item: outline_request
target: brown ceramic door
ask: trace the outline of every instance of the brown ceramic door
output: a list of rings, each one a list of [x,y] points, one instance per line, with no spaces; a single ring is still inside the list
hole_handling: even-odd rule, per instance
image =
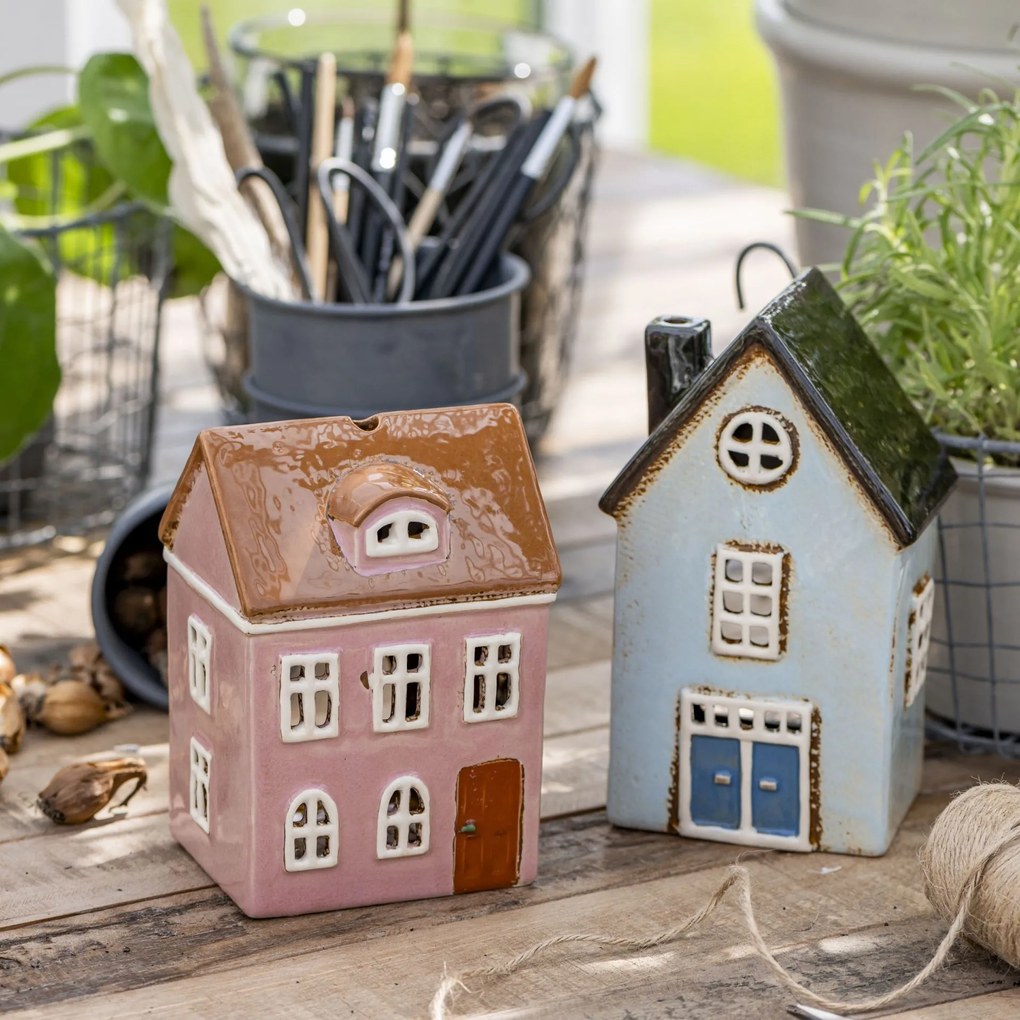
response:
[[[463,768],[458,777],[454,875],[454,892],[468,892],[506,887],[515,884],[519,874],[523,785],[523,768],[519,761],[511,759],[498,759]]]

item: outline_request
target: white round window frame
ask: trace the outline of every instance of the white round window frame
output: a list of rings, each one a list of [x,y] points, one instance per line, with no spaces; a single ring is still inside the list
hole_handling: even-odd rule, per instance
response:
[[[731,415],[724,423],[719,434],[716,453],[719,465],[730,478],[742,485],[753,488],[764,488],[777,484],[794,469],[797,457],[794,428],[782,415],[770,409],[761,407],[748,407]],[[744,424],[750,424],[753,431],[752,438],[745,442],[733,438],[735,431]],[[762,426],[766,424],[774,430],[778,438],[778,443],[763,443]],[[782,461],[777,467],[763,468],[760,461],[763,455],[774,456]],[[737,465],[729,455],[733,452],[743,453],[750,459],[746,466]]]

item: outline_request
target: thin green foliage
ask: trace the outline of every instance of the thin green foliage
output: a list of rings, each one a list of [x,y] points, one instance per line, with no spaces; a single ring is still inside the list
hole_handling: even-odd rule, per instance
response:
[[[861,199],[868,209],[855,218],[807,209],[796,215],[842,225],[851,231],[841,268],[840,292],[897,375],[902,385],[933,427],[952,434],[1020,441],[1020,138],[1020,89],[1004,100],[988,89],[975,101],[945,89],[936,90],[961,107],[961,115],[917,155],[909,133],[884,165],[875,164],[873,179],[862,188]]]

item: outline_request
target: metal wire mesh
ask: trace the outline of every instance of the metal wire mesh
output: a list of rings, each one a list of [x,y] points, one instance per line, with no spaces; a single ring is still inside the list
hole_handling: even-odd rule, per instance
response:
[[[933,623],[927,685],[928,730],[934,735],[956,742],[963,749],[1020,757],[1020,470],[1000,464],[1020,464],[1020,443],[939,435],[943,447],[954,459],[960,480],[939,516],[936,579],[939,594]]]
[[[168,226],[142,207],[124,204],[108,212],[21,233],[39,247],[58,275],[57,306],[57,348],[63,376],[49,420],[13,460],[0,467],[0,549],[46,541],[60,533],[79,533],[109,522],[144,485],[148,477],[154,423],[160,317],[164,283],[168,272]]]

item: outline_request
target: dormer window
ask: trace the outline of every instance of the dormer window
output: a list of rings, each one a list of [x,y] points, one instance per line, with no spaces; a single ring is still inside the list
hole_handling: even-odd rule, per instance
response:
[[[374,522],[366,538],[366,555],[373,558],[412,555],[434,551],[439,547],[439,531],[436,521],[423,512],[415,510],[403,510],[388,515]]]
[[[351,469],[339,479],[331,491],[326,508],[327,520],[339,550],[354,569],[366,577],[405,569],[415,569],[442,563],[449,555],[451,526],[450,517],[453,506],[448,492],[434,477],[406,464],[382,460],[371,460]]]

